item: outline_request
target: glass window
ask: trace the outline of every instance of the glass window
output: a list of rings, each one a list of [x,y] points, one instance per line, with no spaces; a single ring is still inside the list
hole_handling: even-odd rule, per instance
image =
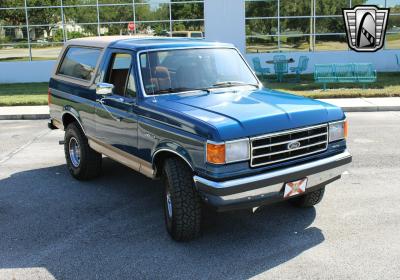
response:
[[[171,14],[172,20],[179,20],[198,19],[203,19],[204,17],[204,4],[202,3],[172,3],[171,6]]]
[[[129,31],[127,25],[129,24],[125,23],[120,23],[122,24],[111,24],[101,25],[100,28],[100,35],[102,36],[121,35],[125,35],[129,34]]]
[[[63,4],[64,6],[71,5],[71,6],[74,5],[96,5],[96,0],[63,0]],[[93,8],[96,9],[96,7]],[[99,2],[100,4],[100,1]]]
[[[169,36],[170,28],[170,23],[168,22],[136,22],[136,32],[139,34],[144,34],[150,36],[156,36],[154,35],[161,36]]]
[[[161,3],[155,3],[151,4],[136,4],[135,6],[136,20],[139,21],[152,21],[165,20],[169,20],[169,4]]]
[[[280,0],[280,16],[310,16],[311,14],[311,7],[312,1],[308,0]]]
[[[276,36],[250,36],[246,38],[247,52],[252,53],[261,53],[278,51],[278,37]]]
[[[96,7],[89,6],[89,7],[84,6],[82,7],[65,7],[63,10],[64,14],[65,22],[69,24],[86,23],[97,23],[97,11]]]
[[[386,7],[390,8],[391,9],[390,13],[393,14],[400,14],[400,0],[386,0]]]
[[[313,24],[312,18],[284,18],[286,19],[281,19],[280,26],[280,33],[286,35],[296,35],[309,34],[311,29],[311,27]]]
[[[285,51],[310,51],[310,41],[312,40],[312,36],[281,36],[280,39],[280,50]]]
[[[70,47],[67,51],[59,70],[58,73],[64,75],[72,77],[89,81],[93,78],[94,73],[97,62],[100,55],[101,51],[100,49],[89,48],[75,47]]]
[[[321,33],[341,33],[345,32],[345,28],[344,21],[343,17],[325,17],[321,18],[317,18],[315,19],[316,23],[316,33],[320,34]]]
[[[100,22],[124,22],[133,21],[134,18],[133,13],[133,9],[132,5],[123,5],[121,6],[100,6],[99,8],[99,12]]]
[[[320,51],[344,50],[348,50],[348,46],[347,39],[345,34],[341,34],[343,35],[320,35],[316,36],[315,50]]]
[[[25,9],[5,9],[4,10],[0,10],[0,26],[2,25],[9,26],[13,26],[26,25]]]
[[[61,20],[61,8],[28,8],[28,16],[29,24],[32,25],[46,25],[44,24],[50,25],[54,25],[58,24]]]
[[[387,32],[399,32],[400,34],[400,15],[389,15],[387,28]]]
[[[132,98],[136,98],[136,84],[134,76],[132,72],[129,75],[128,83],[127,85],[126,96]]]
[[[353,7],[357,5],[375,5],[381,8],[384,8],[385,6],[385,0],[351,0],[351,4]]]
[[[61,0],[45,0],[47,1],[39,0],[27,0],[27,5],[28,7],[51,6],[57,6],[61,5]]]
[[[29,60],[29,50],[28,45],[24,44],[13,44],[11,45],[0,45],[0,62],[11,61],[25,61]]]
[[[194,90],[204,88],[213,88],[222,86],[253,85],[258,83],[252,72],[247,66],[237,51],[233,49],[185,49],[157,52],[151,52],[141,55],[141,71],[143,83],[146,93],[150,95],[157,94],[163,94]]]
[[[342,9],[345,8],[350,8],[350,1],[348,0],[315,0],[316,11],[316,15],[342,15]]]
[[[246,34],[249,35],[259,36],[260,35],[276,35],[278,32],[278,20],[276,19],[250,19],[246,20]]]
[[[116,53],[112,55],[112,56],[107,74],[104,81],[114,85],[114,93],[118,95],[125,96],[125,90],[126,86],[132,59],[132,55],[125,53]]]
[[[247,0],[245,3],[245,9],[246,17],[274,17],[278,16],[278,1],[276,0],[261,0],[263,1],[258,0],[254,1],[255,0]]]
[[[26,43],[28,42],[27,37],[27,31],[26,27],[0,27],[0,44],[22,43]]]
[[[20,7],[24,7],[25,3],[24,5],[24,0],[2,0],[1,3],[1,8],[7,8]]]
[[[171,36],[175,37],[174,34],[176,34],[180,32],[185,32],[183,33],[187,34],[189,35],[183,37],[191,37],[200,38],[204,37],[203,31],[204,29],[204,21],[179,21],[177,22],[173,22],[172,25],[172,30],[174,31]]]
[[[398,34],[386,34],[386,39],[385,48],[388,49],[400,49],[400,33],[396,33]]]
[[[32,60],[54,60],[58,57],[62,47],[62,44],[56,43],[48,44],[50,43],[42,44],[34,44],[30,47],[32,47]]]

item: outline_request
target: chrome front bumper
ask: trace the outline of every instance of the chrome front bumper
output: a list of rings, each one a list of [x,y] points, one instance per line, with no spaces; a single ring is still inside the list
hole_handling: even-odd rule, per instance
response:
[[[322,187],[340,178],[346,167],[353,159],[347,150],[342,153],[326,158],[291,167],[277,170],[253,176],[220,182],[212,181],[198,176],[194,176],[195,185],[203,199],[208,203],[218,208],[218,210],[223,211],[241,208],[247,208],[254,207],[283,200],[283,187],[285,183],[308,177],[308,183],[306,193]]]

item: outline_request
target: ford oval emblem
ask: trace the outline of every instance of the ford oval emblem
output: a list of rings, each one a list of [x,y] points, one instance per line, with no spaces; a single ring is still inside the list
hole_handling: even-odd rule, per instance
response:
[[[299,148],[301,145],[301,143],[297,141],[293,141],[293,142],[288,143],[287,148],[289,150],[291,150]]]

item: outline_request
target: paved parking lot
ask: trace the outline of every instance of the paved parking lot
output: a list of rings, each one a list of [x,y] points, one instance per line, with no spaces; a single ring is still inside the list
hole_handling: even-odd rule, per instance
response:
[[[0,279],[165,279],[169,278],[198,279],[317,279],[399,279],[400,242],[398,236],[400,229],[400,113],[387,112],[383,113],[349,113],[350,127],[349,144],[354,160],[347,175],[327,188],[325,199],[315,208],[304,210],[292,208],[285,203],[261,208],[255,214],[245,211],[218,214],[207,222],[203,237],[190,243],[177,243],[172,241],[165,232],[162,215],[161,184],[151,181],[110,160],[104,159],[104,176],[89,182],[77,182],[70,177],[65,167],[63,149],[57,142],[63,135],[61,131],[47,131],[46,121],[0,121]]]

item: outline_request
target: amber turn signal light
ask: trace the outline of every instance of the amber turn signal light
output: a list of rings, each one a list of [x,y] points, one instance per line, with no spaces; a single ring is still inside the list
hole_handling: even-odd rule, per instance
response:
[[[347,119],[344,123],[344,129],[343,127],[344,131],[344,138],[347,138],[348,134],[348,122]]]
[[[224,164],[225,162],[225,144],[215,144],[207,143],[207,162],[217,164]]]

